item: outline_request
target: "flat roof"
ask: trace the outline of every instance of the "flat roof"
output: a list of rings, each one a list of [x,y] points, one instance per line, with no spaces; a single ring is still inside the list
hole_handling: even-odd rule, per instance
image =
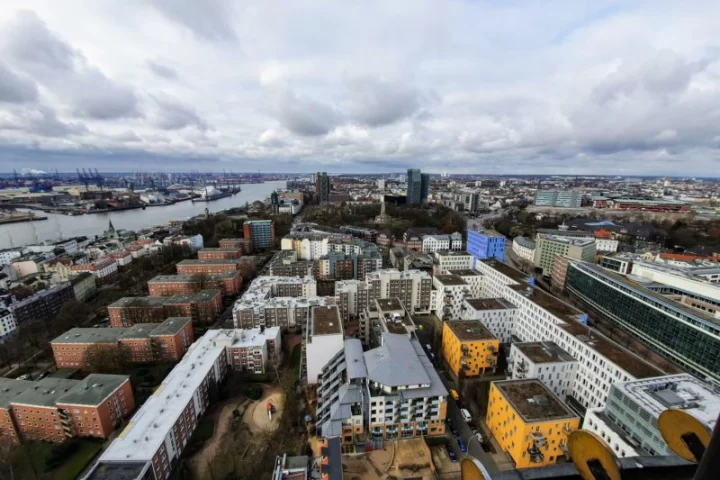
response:
[[[35,383],[31,381],[11,379],[0,377],[0,408],[8,409],[12,400],[24,391],[32,386]]]
[[[109,305],[108,308],[129,308],[134,307],[138,308],[152,306],[160,306],[164,305],[165,299],[167,297],[155,297],[139,296],[137,297],[124,297]]]
[[[584,313],[565,303],[553,296],[543,291],[539,287],[527,284],[509,285],[510,288],[520,293],[526,298],[558,317],[562,319],[573,321],[577,321],[580,315],[584,315]]]
[[[563,236],[560,234],[555,235],[551,234],[538,234],[537,239],[538,244],[542,240],[553,242],[561,243],[573,246],[582,247],[590,245],[596,243],[595,238],[569,237]]]
[[[200,385],[215,367],[218,358],[225,354],[226,344],[214,340],[224,334],[224,330],[209,330],[205,335],[192,344],[183,358],[166,377],[160,385],[131,419],[127,425],[100,457],[100,464],[109,461],[138,462],[151,460],[164,441],[169,431],[190,402]]]
[[[404,310],[404,309],[400,301],[396,296],[391,298],[383,299],[375,299],[379,307],[382,311],[389,311]]]
[[[207,247],[199,250],[198,253],[203,252],[236,252],[241,250],[241,248],[239,247],[211,247],[207,248]]]
[[[503,298],[471,298],[465,300],[473,309],[478,310],[492,310],[509,309],[513,309],[518,308]]]
[[[15,396],[11,402],[14,404],[19,404],[31,406],[37,406],[54,407],[58,401],[63,396],[79,383],[79,381],[52,377],[46,377],[38,381],[32,382],[32,385],[19,394]]]
[[[165,283],[181,283],[194,282],[198,281],[198,277],[195,275],[157,275],[148,281],[148,283],[160,282]],[[237,271],[233,271],[211,274],[205,274],[203,278],[211,281],[215,280],[230,279],[242,274],[239,270]]]
[[[493,340],[497,339],[480,320],[451,320],[453,321],[444,322],[460,341]]]
[[[236,264],[240,262],[243,257],[233,259],[217,259],[209,260],[187,259],[183,260],[176,265],[223,265]]]
[[[474,230],[474,231],[488,237],[504,237],[504,235],[494,230],[490,230],[481,228]]]
[[[184,303],[208,301],[223,293],[218,289],[205,289],[195,293],[181,294],[164,297],[160,297],[165,299],[165,304],[171,304]]]
[[[528,281],[529,275],[522,272],[513,268],[506,264],[495,259],[485,259],[480,261],[494,269],[500,273],[512,279],[517,282],[523,282]]]
[[[527,342],[513,343],[511,348],[517,348],[534,363],[546,363],[573,362],[577,361],[567,352],[553,342],[548,341],[546,342]]]
[[[492,383],[499,391],[513,408],[522,418],[526,423],[541,422],[552,420],[579,418],[576,414],[569,409],[561,400],[538,379],[526,379],[522,380],[507,380]]]
[[[98,405],[125,382],[129,380],[129,376],[100,374],[90,374],[82,380],[57,401],[62,404],[95,406]]]
[[[312,320],[313,322],[312,335],[323,335],[342,334],[340,316],[338,307],[333,305],[334,306],[316,306],[312,308]]]
[[[451,274],[463,277],[472,276],[483,276],[483,274],[475,270],[469,269],[461,269],[457,270],[453,270]]]
[[[169,317],[159,324],[151,324],[155,326],[150,333],[151,336],[166,335],[171,335],[175,334],[181,330],[186,324],[193,320],[189,317]]]
[[[445,286],[452,286],[467,285],[467,283],[464,279],[457,275],[451,274],[443,274],[441,275],[436,275],[435,278],[441,283]]]
[[[131,462],[126,462],[118,461],[116,462],[100,462],[96,464],[90,473],[84,480],[136,480],[142,476],[150,467],[149,461]]]

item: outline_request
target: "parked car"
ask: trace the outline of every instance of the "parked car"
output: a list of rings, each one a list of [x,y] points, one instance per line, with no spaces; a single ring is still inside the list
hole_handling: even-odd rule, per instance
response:
[[[475,432],[473,436],[476,438],[477,438],[478,442],[482,444],[484,441],[484,439],[481,433],[477,432]]]
[[[452,398],[456,401],[457,401],[461,398],[460,397],[458,393],[455,389],[450,389],[449,392]]]
[[[463,408],[461,410],[460,408],[461,414],[462,416],[465,421],[469,423],[472,421],[472,417],[470,413],[467,409]]]
[[[457,456],[454,450],[450,444],[446,444],[445,446],[449,457],[452,463],[453,462],[457,462]]]
[[[458,445],[462,453],[467,453],[467,446],[465,442],[462,438],[458,438]]]

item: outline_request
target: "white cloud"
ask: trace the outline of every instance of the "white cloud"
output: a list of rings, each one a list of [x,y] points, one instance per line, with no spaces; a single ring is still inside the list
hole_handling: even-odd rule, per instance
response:
[[[678,7],[673,0],[561,0],[552,3],[474,2],[431,0],[367,1],[361,10],[343,2],[303,0],[290,7],[280,0],[253,2],[166,0],[114,2],[4,0],[0,18],[0,156],[4,149],[23,148],[39,168],[72,168],[73,156],[96,151],[133,151],[126,163],[151,155],[169,170],[187,168],[181,160],[206,156],[253,170],[285,167],[299,170],[374,171],[402,169],[412,165],[431,170],[504,173],[579,173],[586,172],[617,173],[699,174],[719,170],[720,44],[716,34],[720,3],[695,0]],[[62,161],[52,156],[63,151]]]

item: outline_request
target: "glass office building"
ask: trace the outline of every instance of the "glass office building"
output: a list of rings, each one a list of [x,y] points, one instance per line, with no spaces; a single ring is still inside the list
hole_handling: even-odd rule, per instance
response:
[[[720,384],[720,321],[677,303],[638,283],[588,263],[577,262],[569,265],[566,281],[566,290],[602,314],[608,319],[654,350],[690,372],[716,384]]]

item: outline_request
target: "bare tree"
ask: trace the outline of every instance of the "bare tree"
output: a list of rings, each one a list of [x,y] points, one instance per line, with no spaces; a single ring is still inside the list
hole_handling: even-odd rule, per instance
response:
[[[129,348],[121,345],[94,345],[85,352],[84,362],[88,370],[95,373],[102,373],[113,374],[126,373],[132,362],[131,352]]]
[[[199,291],[210,288],[213,288],[212,282],[208,274],[203,272],[204,273],[198,273],[192,276],[192,280],[193,288],[196,292]]]
[[[275,376],[277,384],[281,384],[282,364],[282,360],[274,347],[270,353],[269,351],[268,366]]]
[[[13,462],[15,458],[15,453],[19,445],[15,443],[8,437],[0,437],[0,477],[14,480],[14,468]]]

